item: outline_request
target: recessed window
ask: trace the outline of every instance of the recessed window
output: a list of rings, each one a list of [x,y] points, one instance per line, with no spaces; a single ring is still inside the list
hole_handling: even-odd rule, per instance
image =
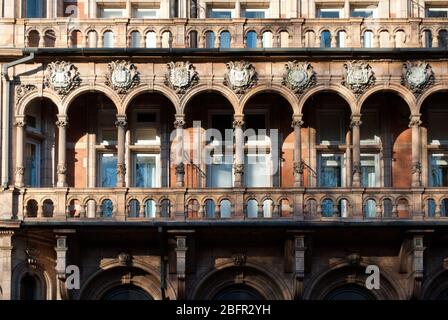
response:
[[[338,8],[321,8],[319,9],[318,10],[318,17],[321,18],[340,18],[342,9]]]
[[[262,19],[266,18],[266,10],[258,9],[245,9],[244,12],[244,17],[250,19]]]
[[[369,7],[365,8],[353,8],[351,11],[351,17],[370,18],[377,18],[377,8],[375,7]]]
[[[270,155],[266,154],[247,154],[245,157],[245,170],[244,174],[246,187],[270,187],[271,185]]]
[[[332,145],[339,144],[342,140],[342,117],[340,112],[331,112],[323,111],[318,113],[318,143],[322,145]]]
[[[40,175],[40,144],[36,142],[29,142],[25,144],[24,156],[25,164],[26,171],[25,169],[25,185],[32,187],[39,187]]]
[[[362,145],[366,145],[377,144],[380,142],[379,132],[380,130],[379,125],[378,112],[373,112],[365,111],[362,116],[362,124],[360,128],[360,141]]]
[[[379,187],[379,158],[378,154],[361,154],[361,185],[364,187]]]
[[[25,16],[23,17],[30,18],[44,18],[45,16],[46,7],[45,5],[46,1],[40,0],[26,0],[25,5]]]
[[[109,129],[102,129],[100,133],[100,144],[105,145],[115,145],[117,142],[117,129],[113,128]]]
[[[446,129],[446,125],[448,122],[448,112],[441,110],[433,110],[428,113],[428,121],[430,130],[428,130],[428,140],[429,144],[434,145],[444,145],[448,144],[448,132]]]
[[[125,9],[123,8],[106,8],[102,7],[104,8],[100,8],[99,12],[100,14],[100,18],[106,18],[110,19],[115,18],[121,18],[125,16]]]
[[[27,127],[33,128],[37,129],[37,120],[35,116],[28,115],[27,114],[25,118]]]
[[[221,141],[224,141],[226,132],[226,130],[228,130],[232,131],[233,114],[213,114],[211,118],[211,128],[217,130],[218,130],[221,135]],[[214,137],[214,138],[210,140],[217,140],[217,137]]]
[[[228,188],[233,186],[233,172],[232,174],[233,155],[231,154],[229,155],[215,154],[206,159],[208,164],[207,167],[206,177],[206,181],[207,187],[216,188]]]
[[[134,18],[147,19],[156,19],[158,16],[158,10],[154,9],[135,8],[133,10],[133,16]]]
[[[134,155],[134,178],[134,187],[149,188],[159,187],[158,174],[158,155],[141,153]]]
[[[117,155],[110,153],[100,153],[99,158],[99,187],[115,187],[117,180]]]
[[[208,18],[223,19],[231,19],[232,17],[232,12],[231,10],[223,9],[218,9],[210,8],[207,12],[207,16]]]
[[[156,122],[157,118],[157,114],[155,113],[138,113],[137,116],[137,122],[142,123],[147,123]]]
[[[431,18],[447,18],[448,16],[448,8],[427,8],[426,13],[426,17]]]
[[[344,167],[343,163],[344,157],[342,154],[338,154],[322,153],[319,157],[319,166],[318,177],[320,187],[340,187],[344,185],[343,177]]]
[[[430,164],[429,181],[431,187],[444,187],[448,186],[448,153],[434,153],[430,155]]]

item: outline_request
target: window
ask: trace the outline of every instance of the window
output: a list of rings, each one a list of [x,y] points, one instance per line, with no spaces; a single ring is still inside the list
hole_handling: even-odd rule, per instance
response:
[[[271,173],[270,166],[271,162],[270,159],[270,155],[264,154],[247,154],[245,157],[245,170],[244,174],[246,187],[268,187],[272,186],[271,179]]]
[[[448,31],[446,30],[442,30],[440,31],[439,32],[439,37],[438,35],[439,41],[439,47],[442,48],[446,48],[448,45]]]
[[[377,18],[377,8],[375,7],[369,7],[365,8],[353,8],[351,11],[351,17],[370,18]]]
[[[232,17],[232,12],[231,10],[221,9],[212,9],[210,8],[207,12],[207,16],[208,18],[223,19],[231,19]]]
[[[117,158],[116,154],[108,153],[100,153],[99,158],[99,187],[115,187],[117,180]]]
[[[379,156],[376,154],[361,154],[361,185],[364,187],[379,187]]]
[[[135,123],[136,123],[134,131],[133,143],[136,145],[160,145],[160,136],[158,133],[158,122],[157,124],[158,115],[154,112],[138,112],[135,116]]]
[[[232,172],[233,158],[232,154],[227,155],[217,154],[208,156],[210,157],[207,159],[206,186],[212,188],[228,188],[233,186],[233,176]]]
[[[197,31],[194,30],[189,33],[189,47],[192,48],[197,48],[198,46],[198,35]]]
[[[145,44],[146,48],[155,48],[157,47],[156,36],[156,32],[151,31],[146,33],[146,39]]]
[[[263,33],[262,44],[263,44],[263,48],[272,48],[273,46],[273,36],[272,32],[268,31],[267,31]]]
[[[429,181],[431,187],[443,187],[448,186],[448,154],[444,153],[434,153],[430,155],[430,164]]]
[[[447,18],[448,16],[448,8],[427,8],[426,13],[426,17],[431,18]]]
[[[245,9],[244,12],[244,17],[250,19],[262,19],[266,18],[266,10],[258,9]]]
[[[30,187],[39,187],[40,177],[40,145],[36,142],[27,142],[25,145],[24,155],[25,159],[25,184]]]
[[[132,14],[134,18],[147,19],[156,19],[158,16],[158,10],[154,9],[148,9],[138,8],[134,8],[133,10],[133,14]]]
[[[99,143],[106,146],[111,145],[115,145],[117,142],[117,129],[113,128],[108,128],[106,129],[102,129],[100,132],[99,139]]]
[[[26,273],[23,277],[20,282],[20,300],[23,300],[30,301],[39,299],[38,292],[38,282],[35,276],[32,275],[28,273]]]
[[[432,48],[433,39],[432,34],[433,33],[429,30],[425,30],[423,34],[423,44],[425,48]]]
[[[338,31],[337,36],[337,47],[339,48],[343,48],[347,45],[345,43],[346,41],[346,32],[344,31]]]
[[[159,179],[158,169],[159,155],[140,153],[134,155],[134,174],[133,178],[135,187],[146,188],[155,188],[160,186]]]
[[[171,48],[172,46],[172,42],[173,38],[171,33],[172,32],[166,31],[162,33],[162,48]]]
[[[25,13],[26,11],[25,17],[28,18],[43,18],[46,16],[45,13],[46,10],[45,5],[45,1],[41,0],[26,0],[25,5]]]
[[[211,117],[211,128],[212,128],[219,131],[221,135],[221,141],[224,141],[226,137],[226,130],[232,130],[233,115],[231,114],[213,114]],[[215,141],[220,142],[218,141],[218,137],[212,137],[214,138],[210,141]]]
[[[110,19],[117,18],[121,18],[125,16],[125,9],[123,8],[107,8],[103,7],[99,9],[100,17],[101,18],[105,18]]]
[[[341,112],[321,111],[318,115],[318,143],[322,145],[336,145],[342,142],[342,132],[343,128],[342,123],[342,117]]]
[[[448,122],[448,112],[441,110],[431,110],[428,114],[428,121],[429,125],[428,136],[428,143],[432,145],[439,145],[448,144],[448,132],[446,129],[446,125]]]
[[[318,177],[320,187],[340,187],[344,185],[346,181],[343,181],[344,173],[343,175],[344,167],[343,161],[345,160],[343,154],[338,154],[322,153],[319,157],[319,166]]]
[[[250,48],[250,49],[258,47],[257,46],[257,35],[255,31],[249,31],[246,35],[246,48]]]
[[[322,31],[321,36],[321,40],[320,47],[323,48],[331,48],[331,33],[329,31],[325,30],[326,31]]]
[[[372,48],[373,46],[373,32],[371,31],[365,31],[363,35],[363,47],[366,48]]]
[[[220,48],[222,48],[226,49],[231,47],[231,36],[230,32],[226,31],[222,31],[220,35]]]
[[[103,47],[106,48],[113,48],[114,46],[114,41],[115,43],[114,37],[114,33],[111,31],[105,31],[103,37]]]
[[[340,18],[342,9],[338,8],[321,8],[319,9],[318,10],[318,17],[321,18]]]
[[[380,138],[378,134],[379,130],[379,124],[378,113],[374,111],[374,112],[366,110],[362,116],[362,124],[360,128],[360,141],[361,145],[372,145],[380,143]]]
[[[205,44],[206,48],[214,48],[215,40],[215,36],[213,31],[207,31],[205,34]]]
[[[139,48],[141,44],[141,36],[140,32],[136,31],[133,31],[131,34],[131,42],[130,44],[132,48]]]
[[[254,144],[262,144],[268,142],[269,140],[267,129],[266,113],[247,113],[245,116],[245,130],[246,128],[245,134],[247,137],[247,142],[249,145]]]

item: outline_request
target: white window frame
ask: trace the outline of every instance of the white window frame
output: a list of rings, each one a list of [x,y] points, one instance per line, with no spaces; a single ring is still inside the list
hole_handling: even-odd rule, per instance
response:
[[[318,152],[317,167],[317,184],[319,187],[328,188],[332,188],[330,187],[326,187],[320,186],[321,175],[321,171],[322,159],[323,155],[327,155],[329,157],[339,155],[337,156],[341,156],[341,185],[340,187],[345,187],[346,185],[346,161],[347,161],[346,157],[346,153],[338,152],[330,153],[332,152]]]
[[[148,157],[154,157],[155,159],[155,164],[156,168],[155,173],[156,177],[155,182],[156,185],[151,188],[160,188],[161,186],[161,156],[159,153],[143,152],[145,151],[141,152],[133,152],[132,155],[131,159],[132,163],[132,186],[135,187],[136,177],[136,166],[137,156],[140,155],[144,155]]]

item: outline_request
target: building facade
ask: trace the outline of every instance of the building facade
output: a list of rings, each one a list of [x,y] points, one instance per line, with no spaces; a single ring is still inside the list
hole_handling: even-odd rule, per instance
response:
[[[7,299],[448,299],[448,187],[448,1],[402,0],[293,0],[218,0],[126,0],[0,0],[0,62],[2,66],[0,146],[0,298]],[[367,266],[377,266],[380,273],[380,289],[366,289]]]

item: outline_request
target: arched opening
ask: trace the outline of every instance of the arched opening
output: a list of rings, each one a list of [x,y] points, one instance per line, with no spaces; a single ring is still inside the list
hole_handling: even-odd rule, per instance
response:
[[[448,120],[448,111],[446,107],[446,102],[448,98],[448,91],[439,91],[426,98],[421,107],[421,118],[422,122],[420,130],[421,130],[423,147],[427,150],[422,155],[422,179],[423,185],[430,187],[448,187],[448,133],[446,129],[446,124]]]
[[[333,200],[329,198],[327,198],[323,200],[321,206],[321,213],[322,217],[331,217],[336,214],[334,209],[335,209]]]
[[[336,46],[339,48],[344,48],[346,47],[346,43],[347,35],[346,31],[342,30],[337,32],[337,41]]]
[[[433,38],[432,31],[430,30],[424,30],[422,36],[422,44],[424,48],[432,48],[433,46]]]
[[[395,34],[395,47],[400,48],[405,47],[407,39],[406,33],[402,30],[398,30]]]
[[[200,210],[200,206],[199,201],[195,199],[192,199],[188,201],[187,208],[186,217],[189,219],[197,219]]]
[[[365,218],[376,218],[376,201],[373,199],[369,199],[365,202],[364,207],[364,214]]]
[[[393,217],[393,203],[391,199],[387,198],[383,200],[382,207],[382,216],[386,218],[390,218]]]
[[[102,201],[101,206],[101,217],[104,218],[112,218],[114,211],[114,207],[113,203],[110,199],[106,199]]]
[[[110,31],[105,31],[103,35],[103,47],[106,48],[114,48],[115,46],[115,37],[114,32]]]
[[[195,30],[194,30],[189,33],[189,47],[192,48],[197,48],[198,46],[198,32]]]
[[[262,42],[263,48],[272,48],[273,46],[273,35],[271,31],[264,31],[262,35]]]
[[[246,48],[250,49],[257,48],[257,33],[254,31],[250,31],[248,32],[247,32],[245,41],[246,45]]]
[[[227,287],[221,290],[214,296],[212,300],[264,300],[264,297],[255,289],[247,285],[243,284],[236,284]]]
[[[28,104],[24,112],[26,125],[23,148],[24,160],[23,158],[24,170],[24,182],[26,187],[52,187],[56,184],[57,176],[56,174],[58,145],[58,129],[56,125],[58,110],[56,106],[51,100],[44,98],[40,98],[34,100]]]
[[[293,157],[294,133],[291,127],[292,111],[292,106],[285,98],[278,93],[274,92],[261,92],[248,100],[244,107],[244,122],[245,150],[244,183],[246,187],[288,187],[294,185],[293,166]]]
[[[115,187],[117,183],[117,128],[115,124],[117,111],[115,106],[112,101],[103,94],[99,92],[89,92],[78,96],[71,104],[68,110],[68,115],[69,123],[77,124],[68,126],[67,131],[67,141],[66,145],[67,155],[67,182],[70,187],[82,188],[91,187]]]
[[[72,218],[76,218],[80,217],[83,209],[82,207],[82,203],[77,199],[71,199],[69,203],[68,210],[67,215],[68,213],[68,217]]]
[[[323,48],[331,48],[331,41],[332,39],[330,31],[326,30],[325,30],[321,32],[320,39],[320,47]]]
[[[162,48],[172,48],[173,37],[171,32],[170,31],[166,31],[162,33]]]
[[[288,199],[284,199],[280,200],[279,208],[280,212],[280,217],[287,217],[291,216],[292,212],[292,208]]]
[[[230,201],[231,200],[225,199],[220,201],[220,218],[230,218],[232,215],[232,205]]]
[[[104,294],[101,300],[138,300],[153,300],[153,297],[144,290],[139,287],[132,285],[122,285],[111,289]]]
[[[215,213],[216,207],[215,202],[211,199],[207,199],[205,202],[205,217],[208,218],[213,218],[215,217]]]
[[[319,42],[316,44],[317,37],[314,31],[307,31],[305,32],[304,41],[304,46],[307,47],[314,47],[318,46]]]
[[[316,200],[314,199],[308,199],[305,204],[305,208],[304,213],[306,217],[311,218],[316,216],[317,214],[318,208],[318,204]]]
[[[205,48],[214,48],[215,46],[215,35],[213,31],[208,31],[206,32],[205,33]]]
[[[164,218],[168,218],[170,217],[171,209],[171,203],[169,199],[163,199],[160,204],[160,217]]]
[[[251,199],[247,201],[246,208],[246,216],[249,218],[257,218],[258,216],[258,204],[257,200],[253,199]]]
[[[128,217],[133,218],[137,218],[139,217],[140,209],[140,204],[138,200],[137,199],[133,199],[129,201],[128,208]]]
[[[48,199],[45,199],[43,203],[43,217],[48,217],[46,218],[53,217],[54,209],[54,205],[52,200]]]
[[[20,281],[20,300],[29,300],[27,301],[37,300],[41,299],[39,292],[39,282],[37,278],[33,275],[29,273],[26,273],[22,278]]]
[[[144,205],[145,213],[145,218],[155,218],[156,216],[156,203],[154,200],[150,199],[150,200],[145,201],[145,207]]]
[[[80,30],[73,30],[70,36],[70,46],[73,48],[77,48],[82,47],[83,40],[82,42],[83,36]]]
[[[350,186],[351,182],[351,149],[350,145],[351,137],[350,122],[351,110],[349,104],[339,95],[331,91],[324,91],[315,94],[306,100],[303,110],[302,141],[303,180],[305,186],[316,186],[326,188],[332,188]]]
[[[213,92],[205,92],[197,95],[189,101],[184,111],[186,124],[184,134],[190,138],[184,138],[186,163],[185,170],[185,182],[187,186],[192,187],[223,188],[229,188],[233,186],[233,120],[234,109],[228,100],[220,94]]]
[[[40,39],[40,35],[38,31],[34,30],[33,30],[28,33],[28,41],[27,46],[30,47],[39,47]]]
[[[98,47],[98,33],[96,31],[92,30],[90,31],[89,31],[87,35],[88,43],[88,47],[90,48],[94,48]]]
[[[29,218],[33,218],[37,217],[38,211],[38,204],[36,200],[32,199],[30,200],[28,200],[26,204],[26,217]]]
[[[146,33],[145,38],[145,47],[148,48],[156,48],[157,46],[157,37],[156,32],[152,31],[150,31]]]
[[[263,217],[266,218],[272,218],[273,214],[274,205],[272,200],[270,199],[265,199],[263,202]]]
[[[128,148],[126,155],[126,161],[127,165],[126,176],[127,185],[140,188],[151,188],[168,187],[176,184],[176,173],[175,164],[171,160],[171,153],[169,148],[164,148],[164,146],[170,145],[172,137],[175,109],[171,101],[162,94],[153,92],[139,95],[132,100],[127,108],[126,113],[128,124],[126,130],[126,144]],[[171,145],[171,150],[175,150],[173,141]]]
[[[361,185],[364,187],[411,187],[411,182],[412,161],[411,156],[412,152],[411,129],[409,125],[410,109],[406,102],[397,93],[388,91],[382,91],[369,96],[362,106],[361,113],[360,139],[361,159]]]
[[[373,32],[368,30],[363,33],[363,47],[366,48],[372,48],[373,46]]]
[[[382,30],[384,31],[380,31],[380,35],[379,37],[380,43],[380,47],[382,48],[386,48],[391,46],[390,43],[390,33],[386,30]]]
[[[446,30],[440,30],[438,34],[438,40],[439,48],[447,48],[448,46],[448,31]]]
[[[223,49],[227,49],[231,47],[231,35],[229,31],[224,31],[220,33],[220,48]]]
[[[338,205],[339,216],[343,218],[347,218],[350,217],[349,207],[349,201],[346,199],[340,199]]]
[[[44,46],[47,47],[55,47],[56,39],[56,35],[54,31],[53,30],[49,30],[45,32],[44,41]]]
[[[139,31],[132,31],[130,35],[130,46],[133,48],[140,48],[141,46],[141,35]]]
[[[335,289],[328,293],[324,299],[325,300],[376,300],[376,298],[371,292],[371,291],[359,285],[353,285],[345,285]]]
[[[287,31],[281,31],[280,34],[280,48],[288,48],[290,47],[289,34]]]

